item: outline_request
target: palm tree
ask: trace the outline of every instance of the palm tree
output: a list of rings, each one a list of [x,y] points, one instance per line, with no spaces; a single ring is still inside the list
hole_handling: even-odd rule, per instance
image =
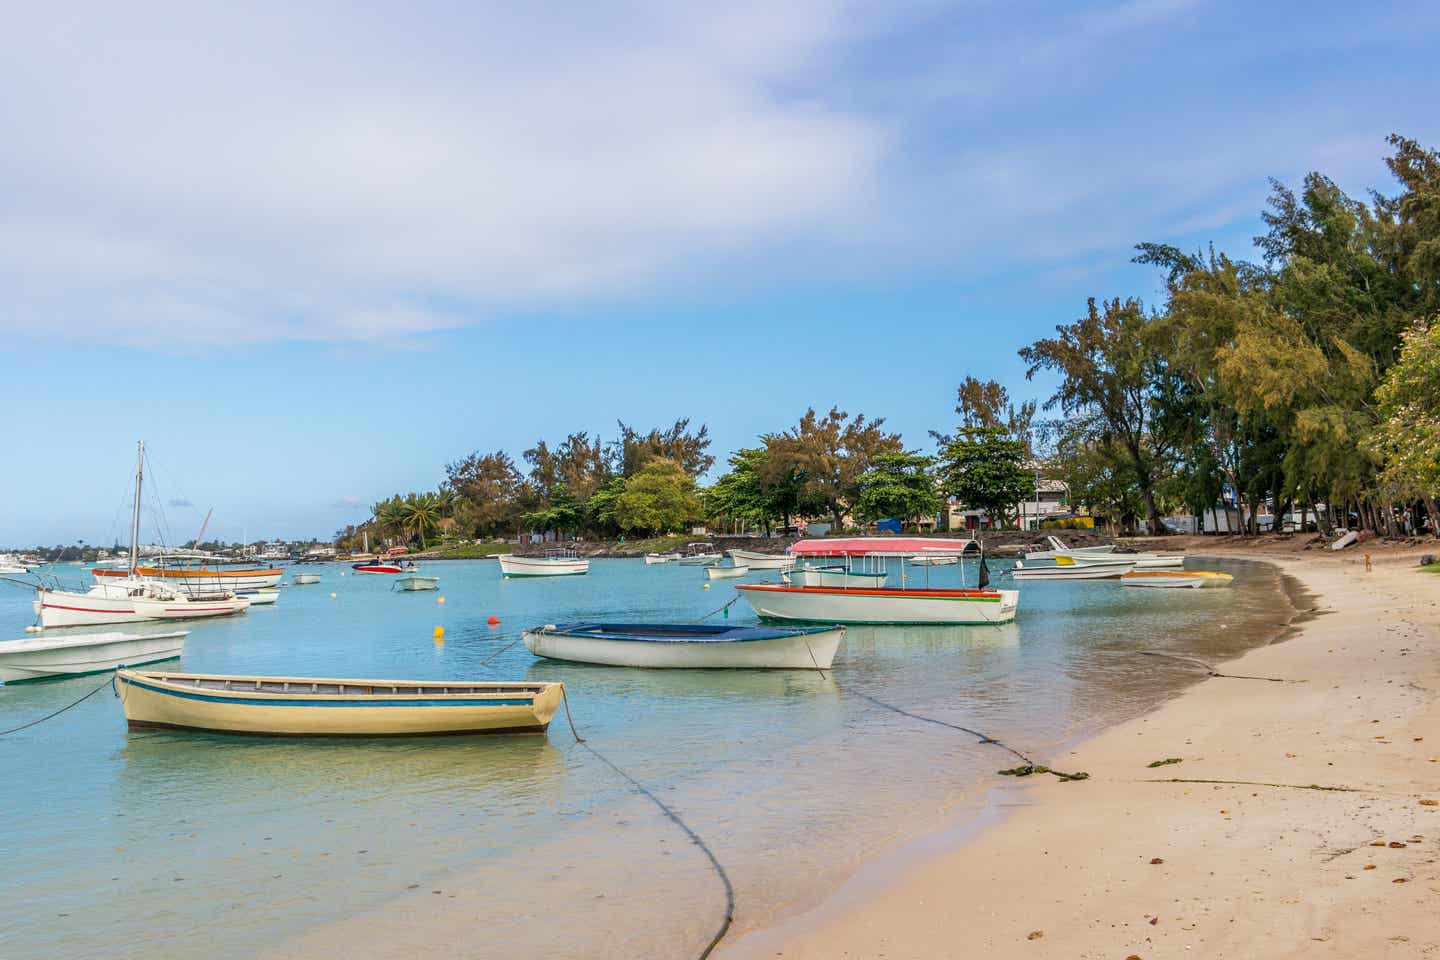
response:
[[[445,501],[441,496],[431,492],[408,495],[399,507],[402,528],[420,537],[422,550],[426,548],[426,534],[435,530],[445,513]]]

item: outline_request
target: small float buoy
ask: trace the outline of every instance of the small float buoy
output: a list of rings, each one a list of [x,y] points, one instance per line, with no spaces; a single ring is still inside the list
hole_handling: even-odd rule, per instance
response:
[[[433,631],[433,637],[436,643],[443,643],[444,639],[445,631],[443,626],[437,625]]]
[[[487,618],[487,624],[493,626],[498,625],[500,622],[499,618],[493,615]]]
[[[331,599],[335,599],[337,598],[337,594],[333,592],[329,595]]]
[[[34,625],[29,625],[24,628],[26,633],[37,633],[41,631],[41,627]]]
[[[445,605],[445,598],[443,595],[437,597],[437,605]]]
[[[702,589],[709,590],[712,586],[708,583],[702,585]]]

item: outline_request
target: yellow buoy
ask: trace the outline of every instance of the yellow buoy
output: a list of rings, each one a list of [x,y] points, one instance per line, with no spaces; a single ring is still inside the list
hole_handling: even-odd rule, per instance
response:
[[[329,595],[331,599],[336,599],[337,595],[337,594],[333,592]]]
[[[438,625],[434,628],[433,637],[436,643],[443,643],[445,631],[443,626]]]
[[[703,589],[707,589],[706,590],[710,589],[710,585],[711,584],[707,583],[703,585]]]
[[[444,605],[446,601],[444,595],[438,596],[436,601],[438,605]]]

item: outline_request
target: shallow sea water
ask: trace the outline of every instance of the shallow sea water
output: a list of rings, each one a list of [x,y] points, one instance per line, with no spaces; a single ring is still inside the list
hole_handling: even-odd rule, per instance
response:
[[[736,888],[736,928],[757,927],[824,897],[870,856],[975,812],[1013,756],[957,731],[905,717],[857,695],[857,691],[920,714],[977,729],[1041,760],[1106,725],[1142,713],[1204,674],[1182,662],[1136,655],[1144,649],[1220,661],[1273,638],[1293,612],[1274,567],[1237,562],[1188,563],[1237,574],[1231,590],[1135,590],[1110,582],[1022,584],[1018,622],[1000,627],[851,628],[830,672],[643,671],[538,661],[514,640],[522,626],[576,619],[686,621],[735,596],[730,582],[706,590],[697,568],[599,559],[585,577],[502,581],[494,562],[429,563],[424,570],[441,577],[441,594],[390,592],[391,581],[328,564],[320,584],[284,587],[279,603],[229,620],[193,623],[185,657],[164,667],[210,672],[371,677],[563,680],[582,736],[677,810],[725,864]],[[722,888],[699,850],[616,774],[575,743],[560,714],[546,736],[328,742],[127,731],[119,702],[106,690],[48,723],[0,739],[0,926],[4,958],[296,955],[315,951],[329,938],[401,937],[396,924],[463,924],[470,936],[445,942],[433,955],[491,957],[528,949],[548,957],[674,957],[698,952],[720,920]],[[101,677],[0,687],[0,730],[75,701]],[[20,638],[31,619],[28,595],[0,584],[0,638]],[[958,586],[957,568],[934,568],[931,585]],[[743,599],[730,609],[730,623],[754,622]]]

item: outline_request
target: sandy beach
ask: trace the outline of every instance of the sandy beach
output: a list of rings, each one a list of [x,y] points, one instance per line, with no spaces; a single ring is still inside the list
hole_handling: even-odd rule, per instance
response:
[[[1233,554],[1273,561],[1305,587],[1314,610],[1301,614],[1283,641],[1247,653],[1165,705],[1047,761],[1057,769],[1090,773],[1083,783],[1036,777],[1005,791],[1014,811],[974,837],[939,838],[868,865],[823,905],[777,926],[732,938],[715,955],[726,958],[814,958],[1067,957],[1071,958],[1432,956],[1440,952],[1440,657],[1440,578],[1415,567],[1419,550],[1378,552],[1368,573],[1360,550],[1337,555],[1277,545]]]

